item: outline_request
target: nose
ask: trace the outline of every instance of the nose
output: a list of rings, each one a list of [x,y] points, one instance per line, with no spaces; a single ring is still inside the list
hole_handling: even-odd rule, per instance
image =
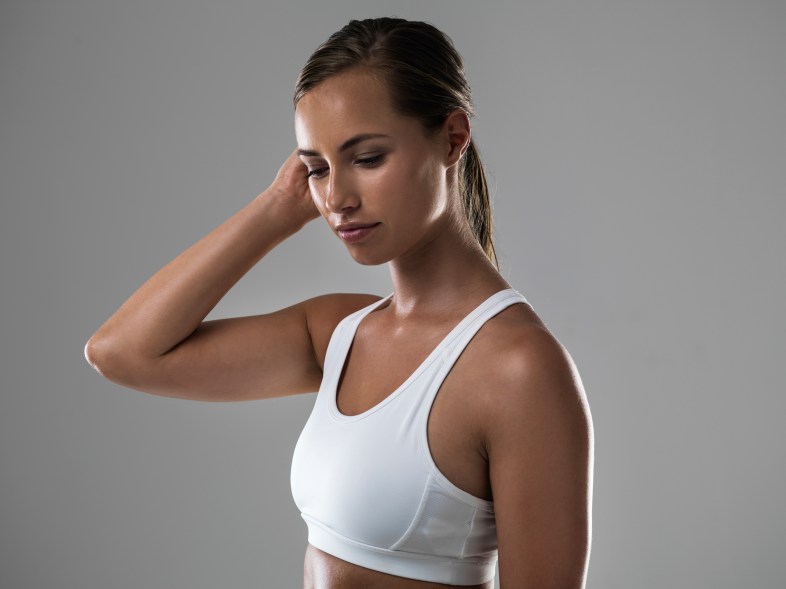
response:
[[[325,201],[325,205],[328,211],[335,213],[342,212],[359,206],[360,201],[353,181],[350,173],[342,171],[337,165],[333,170],[330,171],[326,188]]]

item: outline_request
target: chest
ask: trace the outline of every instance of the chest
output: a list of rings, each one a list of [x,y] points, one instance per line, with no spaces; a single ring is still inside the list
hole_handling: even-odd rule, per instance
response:
[[[467,347],[440,384],[427,418],[427,437],[428,449],[437,467],[450,482],[471,495],[490,501],[492,497],[487,460],[484,454],[482,442],[483,425],[473,403],[478,379],[478,363],[482,361],[482,354],[477,345]],[[340,413],[349,416],[361,414],[381,403],[402,386],[421,366],[445,335],[445,329],[421,330],[417,333],[407,332],[382,337],[371,327],[364,329],[361,324],[351,344],[343,366],[336,391],[336,406]]]

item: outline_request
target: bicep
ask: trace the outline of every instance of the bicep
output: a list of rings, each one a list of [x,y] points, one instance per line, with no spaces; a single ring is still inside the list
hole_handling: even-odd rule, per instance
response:
[[[509,370],[489,416],[495,427],[488,429],[486,441],[498,534],[500,589],[528,586],[542,588],[579,589],[584,587],[591,541],[591,524],[593,437],[591,417],[580,378],[567,352],[549,334],[535,338]]]

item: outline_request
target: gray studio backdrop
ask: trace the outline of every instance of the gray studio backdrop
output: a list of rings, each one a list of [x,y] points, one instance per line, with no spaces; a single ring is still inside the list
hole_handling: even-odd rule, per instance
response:
[[[0,475],[0,586],[11,589],[136,589],[299,588],[307,532],[289,493],[289,469],[293,447],[314,402],[314,394],[239,404],[201,403],[157,397],[117,386],[93,372],[82,356],[86,339],[150,275],[261,192],[295,144],[290,97],[298,69],[317,44],[352,18],[391,15],[431,21],[451,35],[464,57],[478,108],[473,129],[493,179],[498,248],[504,274],[530,301],[574,357],[583,378],[596,428],[593,545],[587,586],[591,589],[781,588],[786,574],[784,387],[784,198],[786,194],[786,3],[775,1],[545,2],[341,2],[8,0],[0,3],[0,318],[1,340]],[[387,268],[358,267],[320,219],[276,249],[232,289],[208,318],[261,313],[328,291],[390,293]]]

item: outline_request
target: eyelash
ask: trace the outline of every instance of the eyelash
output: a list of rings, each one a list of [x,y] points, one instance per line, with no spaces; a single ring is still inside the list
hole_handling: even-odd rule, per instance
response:
[[[360,159],[355,162],[366,167],[373,167],[378,164],[383,160],[384,156],[383,153],[379,155]],[[322,177],[317,175],[325,170],[324,168],[320,168],[308,172],[307,177],[318,179]]]

